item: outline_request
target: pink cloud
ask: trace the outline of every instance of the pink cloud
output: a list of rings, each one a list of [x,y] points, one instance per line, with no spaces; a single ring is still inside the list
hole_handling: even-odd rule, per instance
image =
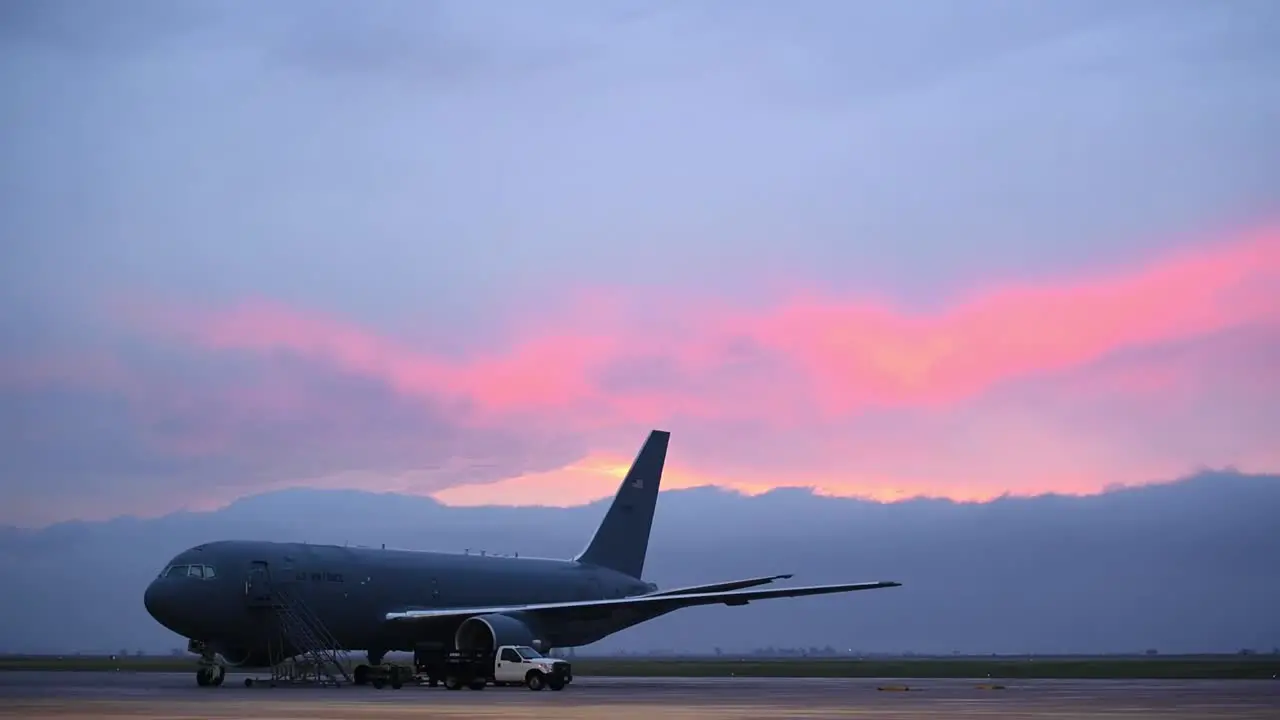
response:
[[[248,302],[227,310],[196,313],[170,325],[209,349],[293,353],[327,362],[346,372],[378,379],[403,394],[450,400],[472,409],[478,419],[556,412],[577,414],[591,425],[616,421],[659,421],[671,415],[743,420],[760,416],[838,416],[869,407],[927,407],[958,402],[1010,380],[1056,373],[1087,365],[1122,349],[1193,337],[1248,324],[1280,322],[1280,233],[1267,229],[1228,243],[1172,255],[1131,271],[975,293],[939,313],[908,313],[883,302],[800,295],[761,312],[685,307],[670,325],[635,316],[637,305],[609,301],[610,293],[597,293],[581,315],[539,321],[537,328],[568,328],[545,334],[519,333],[506,348],[477,351],[465,360],[451,359],[328,318],[265,301]],[[677,389],[654,383],[637,390],[605,390],[599,381],[602,372],[634,358],[657,355],[677,374],[698,380]],[[734,346],[745,342],[755,350],[754,366],[734,369]],[[726,374],[739,382],[726,387]]]
[[[892,405],[945,403],[971,396],[1007,379],[1057,372],[1091,363],[1121,349],[1186,338],[1248,324],[1280,322],[1280,232],[1268,229],[1226,244],[1165,257],[1139,269],[1074,280],[997,289],[974,295],[935,315],[908,314],[884,304],[812,298],[789,303],[763,316],[735,317],[735,329],[773,348],[787,352],[810,380],[812,393],[828,412],[842,413],[869,403]]]

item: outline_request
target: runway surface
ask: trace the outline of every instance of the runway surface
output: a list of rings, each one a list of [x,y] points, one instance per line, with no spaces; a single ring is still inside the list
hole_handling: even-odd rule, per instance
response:
[[[478,691],[407,686],[403,689],[283,687],[243,687],[241,675],[229,675],[223,688],[197,688],[191,674],[104,672],[0,672],[0,718],[149,718],[169,720],[232,718],[272,720],[291,719],[404,718],[429,714],[434,718],[510,718],[514,712],[564,719],[595,718],[875,718],[885,720],[904,718],[1165,718],[1262,719],[1280,718],[1280,681],[1000,681],[1005,689],[978,689],[986,681],[934,680],[704,678],[578,678],[562,692],[493,687]],[[882,691],[878,687],[909,687],[908,691]]]

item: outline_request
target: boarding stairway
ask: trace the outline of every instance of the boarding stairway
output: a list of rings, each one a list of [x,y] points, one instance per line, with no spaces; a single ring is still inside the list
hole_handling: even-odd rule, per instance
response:
[[[272,682],[315,682],[323,685],[340,686],[343,682],[352,683],[353,679],[349,671],[349,655],[316,614],[308,607],[299,594],[287,587],[287,583],[278,583],[272,589],[272,603],[278,623],[279,635],[278,651],[272,654],[280,660],[274,663],[272,669]],[[288,659],[282,657],[285,646],[294,651],[293,657]]]

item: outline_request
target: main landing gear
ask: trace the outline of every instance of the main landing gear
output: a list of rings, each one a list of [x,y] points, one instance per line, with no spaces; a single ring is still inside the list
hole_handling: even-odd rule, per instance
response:
[[[378,690],[388,685],[393,689],[400,689],[414,678],[412,668],[398,666],[393,664],[383,665],[385,653],[376,651],[369,651],[367,655],[368,663],[357,666],[353,673],[353,680],[355,685],[371,685]]]
[[[359,665],[354,669],[353,678],[354,684],[359,686],[370,685],[377,689],[381,689],[389,685],[393,689],[400,689],[414,678],[412,668],[392,664],[380,665]]]
[[[226,668],[219,661],[215,652],[202,642],[190,641],[188,651],[200,653],[196,675],[196,682],[199,687],[217,687],[223,684],[226,674]]]

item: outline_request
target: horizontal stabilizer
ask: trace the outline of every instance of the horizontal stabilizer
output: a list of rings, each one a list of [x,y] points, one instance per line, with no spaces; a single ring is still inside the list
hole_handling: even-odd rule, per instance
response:
[[[738,606],[757,600],[818,595],[898,587],[902,583],[886,581],[737,591],[693,593],[672,595],[644,595],[624,598],[501,606],[415,610],[387,613],[385,617],[390,621],[423,620],[446,618],[457,618],[496,613],[521,613],[555,615],[572,614],[576,611],[585,611],[601,609],[635,609],[658,613],[662,613],[686,607],[720,604]]]

